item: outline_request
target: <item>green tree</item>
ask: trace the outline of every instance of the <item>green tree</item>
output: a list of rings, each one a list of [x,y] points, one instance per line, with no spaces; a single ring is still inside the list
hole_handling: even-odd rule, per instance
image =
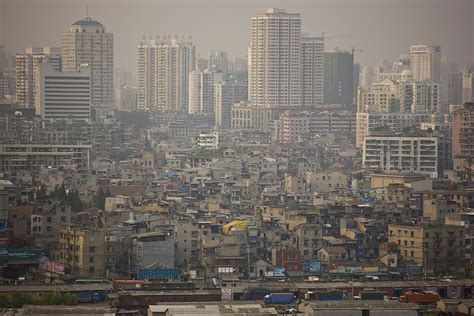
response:
[[[15,308],[21,308],[23,305],[28,304],[33,304],[34,302],[34,297],[33,299],[32,295],[23,293],[15,292],[10,298],[10,307]]]
[[[77,190],[73,191],[70,191],[67,196],[67,200],[71,206],[71,210],[74,212],[80,212],[84,210],[84,206],[80,198],[79,194]]]
[[[98,209],[103,210],[105,209],[106,191],[105,193],[102,187],[99,187],[98,191],[94,198],[94,204]]]
[[[61,201],[66,201],[67,199],[67,195],[66,190],[64,186],[65,185],[61,185],[58,189],[58,190],[56,194],[56,199],[60,200]]]
[[[45,185],[41,185],[36,191],[35,198],[36,201],[45,201],[48,197],[46,190],[46,186]]]

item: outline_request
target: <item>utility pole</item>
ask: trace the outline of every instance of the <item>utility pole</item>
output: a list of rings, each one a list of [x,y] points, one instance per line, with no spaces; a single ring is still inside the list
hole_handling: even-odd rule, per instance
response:
[[[248,279],[250,282],[250,245],[251,244],[247,243],[247,269]]]

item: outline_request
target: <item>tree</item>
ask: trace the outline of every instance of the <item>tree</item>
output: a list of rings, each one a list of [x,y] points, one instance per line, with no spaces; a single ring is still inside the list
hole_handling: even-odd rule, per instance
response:
[[[98,191],[94,198],[94,204],[98,209],[103,210],[105,209],[106,191],[105,193],[102,187],[99,187]],[[110,196],[110,191],[109,194]]]
[[[36,201],[45,201],[48,197],[46,190],[46,186],[45,185],[41,185],[38,189],[37,187],[35,198]]]
[[[70,191],[67,196],[67,200],[69,203],[73,212],[80,212],[84,210],[84,206],[80,198],[79,194],[77,190],[73,190],[75,191]]]
[[[64,186],[65,185],[61,185],[58,190],[57,193],[56,198],[61,201],[66,201],[67,199],[67,195],[66,190]]]

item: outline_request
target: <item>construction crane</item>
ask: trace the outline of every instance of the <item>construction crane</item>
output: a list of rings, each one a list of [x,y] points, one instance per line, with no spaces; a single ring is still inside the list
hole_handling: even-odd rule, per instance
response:
[[[352,48],[351,53],[352,51],[353,56],[354,54],[354,52],[363,52],[363,50],[359,49],[357,49],[353,46],[348,46]]]

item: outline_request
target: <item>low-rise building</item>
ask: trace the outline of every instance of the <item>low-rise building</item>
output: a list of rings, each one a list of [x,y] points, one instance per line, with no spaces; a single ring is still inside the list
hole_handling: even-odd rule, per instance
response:
[[[82,276],[91,276],[96,277],[105,275],[104,252],[105,247],[104,243],[105,239],[103,230],[94,228],[88,228],[71,225],[61,227],[60,232],[58,255],[57,261],[65,265],[66,273]]]
[[[388,242],[397,244],[400,251],[400,258],[406,261],[410,261],[414,262],[424,270],[428,274],[438,275],[451,274],[463,274],[464,272],[464,256],[465,246],[464,227],[458,226],[438,224],[427,224],[405,225],[392,224],[388,226]]]

